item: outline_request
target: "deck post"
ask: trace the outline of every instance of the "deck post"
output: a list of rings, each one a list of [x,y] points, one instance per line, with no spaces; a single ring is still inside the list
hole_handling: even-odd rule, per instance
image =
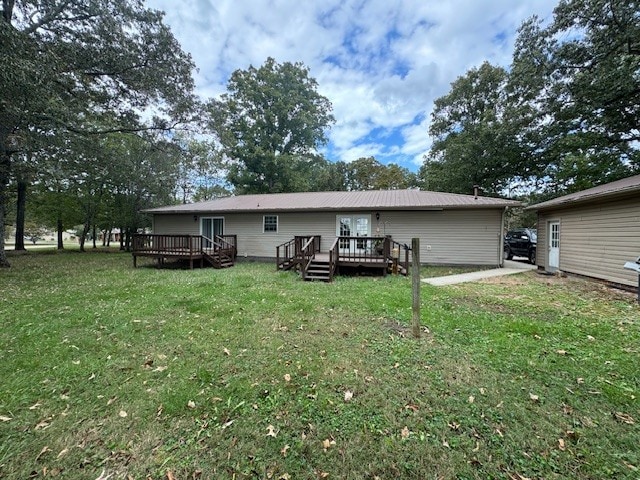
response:
[[[412,324],[413,336],[420,339],[420,262],[419,258],[420,246],[419,238],[412,238],[412,294],[413,298],[412,307]]]

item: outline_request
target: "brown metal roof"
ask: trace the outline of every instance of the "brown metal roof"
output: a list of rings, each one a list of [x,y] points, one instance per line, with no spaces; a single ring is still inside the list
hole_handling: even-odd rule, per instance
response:
[[[388,210],[410,210],[490,208],[503,208],[509,206],[519,206],[520,202],[498,198],[437,192],[414,190],[378,190],[372,191],[283,193],[279,194],[260,194],[233,196],[198,203],[169,206],[144,210],[145,212],[157,214],[215,212],[255,212],[355,210],[373,209]]]
[[[640,175],[630,177],[601,185],[585,190],[560,197],[547,201],[532,205],[526,208],[528,210],[541,210],[560,207],[569,206],[573,204],[587,202],[605,198],[626,195],[635,192],[640,192]]]

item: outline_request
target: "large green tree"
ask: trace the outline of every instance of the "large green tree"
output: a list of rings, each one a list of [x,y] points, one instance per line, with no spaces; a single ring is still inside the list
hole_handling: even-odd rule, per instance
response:
[[[526,21],[521,27],[516,42],[509,84],[509,89],[514,93],[513,102],[530,112],[523,119],[521,132],[532,144],[531,156],[544,169],[540,175],[540,183],[551,193],[557,195],[586,188],[632,174],[640,168],[640,160],[637,143],[640,138],[640,14],[640,2],[625,0],[561,0],[554,12],[553,22],[546,26],[535,17]]]
[[[3,64],[0,70],[0,266],[8,266],[4,248],[5,206],[7,202],[7,188],[15,161],[30,156],[17,154],[33,151],[40,143],[37,138],[62,136],[70,133],[94,135],[106,132],[166,128],[184,119],[193,109],[192,60],[182,50],[168,28],[162,21],[162,12],[147,9],[139,0],[3,0],[0,18],[0,42]]]
[[[360,190],[405,189],[418,186],[417,176],[405,168],[394,164],[384,165],[373,157],[362,157],[354,161],[344,165],[346,190]]]
[[[260,67],[234,71],[228,83],[226,94],[208,104],[211,116],[210,127],[217,135],[224,148],[225,153],[231,161],[228,179],[239,193],[262,193],[292,191],[297,180],[292,171],[292,165],[304,161],[320,146],[326,142],[325,130],[334,122],[331,102],[317,91],[318,83],[309,74],[309,69],[301,63],[278,63],[271,57]]]
[[[520,169],[522,157],[519,146],[508,121],[508,109],[506,89],[508,75],[505,69],[485,62],[478,68],[473,68],[453,82],[449,93],[435,101],[429,132],[434,141],[419,174],[426,189],[463,193],[470,193],[474,185],[479,185],[486,192],[497,194],[505,188],[508,182]]]

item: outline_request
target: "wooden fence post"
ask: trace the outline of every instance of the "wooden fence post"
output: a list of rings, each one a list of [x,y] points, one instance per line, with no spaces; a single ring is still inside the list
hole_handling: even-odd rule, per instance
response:
[[[420,257],[420,243],[419,238],[412,238],[412,296],[413,294],[412,310],[413,314],[412,319],[412,327],[414,338],[420,338]]]

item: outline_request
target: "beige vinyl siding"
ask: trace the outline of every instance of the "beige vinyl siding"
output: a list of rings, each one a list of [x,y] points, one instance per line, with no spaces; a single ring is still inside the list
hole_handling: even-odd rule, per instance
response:
[[[169,234],[196,235],[200,235],[200,217],[199,215],[197,221],[194,221],[194,214],[189,215],[185,214],[171,214],[169,215],[154,215],[153,222],[153,233],[158,234],[171,235]]]
[[[538,216],[537,235],[536,258],[536,265],[540,267],[545,267],[547,264],[547,247],[546,247],[548,239],[547,236],[547,231],[548,227],[547,222],[554,218],[546,218],[542,216]]]
[[[546,225],[549,220],[560,220],[560,270],[601,279],[617,283],[634,286],[638,283],[637,273],[623,269],[624,262],[636,259],[640,254],[640,197],[592,205],[581,206],[541,213],[540,223]],[[539,249],[546,251],[546,244],[548,240],[545,234],[544,243],[539,243]]]
[[[500,254],[502,209],[483,210],[408,211],[398,212],[381,212],[380,223],[380,235],[384,233],[384,222],[388,222],[386,226],[386,233],[391,235],[395,241],[411,245],[411,238],[420,237],[420,263],[433,264],[486,265],[497,266],[500,262]],[[375,215],[372,221],[376,227]]]
[[[327,251],[336,238],[337,216],[349,216],[370,215],[371,236],[391,235],[395,241],[410,245],[412,237],[419,237],[421,245],[420,262],[432,264],[451,264],[496,265],[500,264],[501,227],[502,209],[489,209],[429,211],[380,211],[380,220],[376,221],[376,211],[365,211],[286,213],[280,212],[242,213],[201,215],[202,217],[215,216],[225,218],[225,234],[236,234],[238,242],[238,255],[253,257],[275,257],[277,245],[287,242],[297,235],[321,235],[321,250]],[[154,215],[154,234],[199,234],[200,220],[194,222],[193,214],[175,215]],[[263,215],[278,215],[278,232],[263,232]]]

